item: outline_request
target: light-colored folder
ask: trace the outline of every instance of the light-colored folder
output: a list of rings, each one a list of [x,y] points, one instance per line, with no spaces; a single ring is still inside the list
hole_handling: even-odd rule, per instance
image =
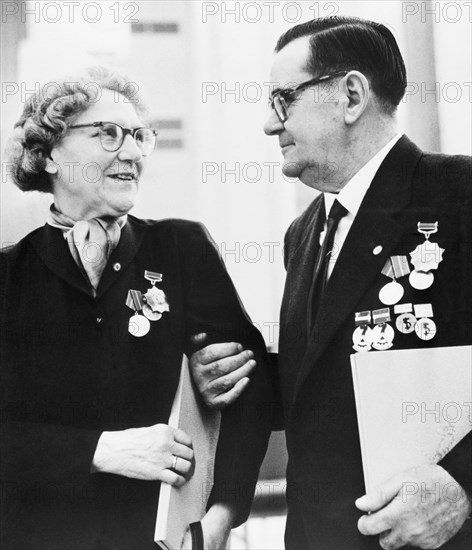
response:
[[[161,483],[154,540],[162,548],[166,550],[180,550],[184,536],[189,524],[200,520],[204,516],[207,502],[213,485],[213,479],[214,461],[219,432],[220,420],[220,413],[205,406],[193,382],[189,369],[187,358],[184,354],[182,365],[179,384],[173,404],[169,421],[170,426],[181,429],[191,436],[195,457],[195,470],[191,479],[184,486],[177,488],[165,483]]]
[[[427,463],[438,463],[472,428],[472,346],[399,350],[351,354],[351,362],[358,420],[365,483],[367,493],[400,471]]]

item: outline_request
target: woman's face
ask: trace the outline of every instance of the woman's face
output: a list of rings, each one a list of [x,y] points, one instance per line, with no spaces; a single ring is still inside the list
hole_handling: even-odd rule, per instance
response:
[[[57,174],[52,175],[54,200],[57,209],[75,219],[89,219],[95,217],[125,215],[134,205],[139,185],[139,179],[144,167],[144,159],[132,136],[127,134],[120,149],[113,152],[105,151],[101,145],[98,127],[71,128],[63,139],[51,150],[51,157],[57,168]],[[76,120],[73,125],[85,124],[102,121],[117,123],[123,127],[132,129],[144,126],[138,116],[132,103],[119,93],[103,89],[99,101],[91,104]]]

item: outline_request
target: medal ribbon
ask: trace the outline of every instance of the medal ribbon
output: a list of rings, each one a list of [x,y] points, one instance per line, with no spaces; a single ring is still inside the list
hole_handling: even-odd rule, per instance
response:
[[[372,311],[374,325],[378,325],[383,324],[389,322],[391,319],[390,313],[390,309],[388,306],[387,308],[383,308],[376,310]]]
[[[386,276],[394,280],[409,274],[411,270],[410,269],[407,258],[406,256],[391,256],[387,261],[381,273]]]
[[[144,274],[144,278],[149,281],[150,281],[153,286],[157,282],[161,282],[162,280],[162,275],[163,274],[146,270],[145,270]]]
[[[400,314],[409,313],[413,311],[413,308],[411,303],[407,303],[403,304],[399,304],[394,306],[394,313],[396,314]]]
[[[418,318],[422,318],[426,317],[429,318],[433,317],[433,312],[432,305],[428,303],[426,304],[420,304],[414,305],[415,316]]]
[[[371,323],[371,312],[369,311],[364,311],[362,312],[356,312],[355,315],[355,326],[358,326],[367,325]]]
[[[129,290],[126,301],[126,305],[131,309],[132,309],[136,312],[140,311],[143,307],[143,301],[142,294],[140,291],[134,290]]]
[[[438,230],[438,223],[437,221],[433,223],[419,222],[418,221],[417,228],[418,232],[424,235],[427,240],[428,240],[430,235],[436,233]]]

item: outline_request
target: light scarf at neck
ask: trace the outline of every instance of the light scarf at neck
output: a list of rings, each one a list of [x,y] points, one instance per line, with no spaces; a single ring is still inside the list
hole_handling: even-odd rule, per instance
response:
[[[59,211],[53,204],[50,208],[50,212],[47,223],[52,226],[61,229],[68,243],[70,251],[74,260],[87,276],[93,288],[94,296],[107,262],[112,252],[119,242],[122,228],[125,224],[127,219],[126,215],[118,218],[108,217],[76,221]]]

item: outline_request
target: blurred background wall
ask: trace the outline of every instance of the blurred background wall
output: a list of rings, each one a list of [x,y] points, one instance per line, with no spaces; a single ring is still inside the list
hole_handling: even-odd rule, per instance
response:
[[[39,85],[64,75],[73,76],[85,66],[105,64],[125,69],[147,91],[153,123],[160,128],[158,148],[151,158],[134,215],[151,218],[182,217],[204,221],[214,238],[250,315],[261,330],[270,349],[277,349],[277,324],[284,279],[282,255],[284,233],[290,222],[314,199],[315,191],[281,175],[281,157],[276,139],[267,139],[262,130],[267,112],[269,71],[275,43],[279,35],[290,27],[314,17],[341,14],[357,15],[384,23],[394,32],[406,61],[409,85],[398,114],[400,129],[425,150],[471,154],[471,2],[395,1],[360,2],[264,1],[215,2],[150,0],[139,2],[2,1],[1,50],[2,103],[0,132],[2,160],[0,244],[13,243],[31,230],[44,223],[51,196],[19,192],[10,181],[2,149],[25,100]],[[284,468],[283,434],[275,435],[259,489],[256,517],[233,538],[234,548],[282,548],[283,514]]]

